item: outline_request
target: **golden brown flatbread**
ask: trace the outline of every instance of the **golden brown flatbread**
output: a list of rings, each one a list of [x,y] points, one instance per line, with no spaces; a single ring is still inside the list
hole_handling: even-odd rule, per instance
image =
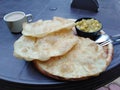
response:
[[[105,70],[111,61],[112,60],[113,48],[112,44],[110,44],[104,47],[100,46],[96,44],[92,40],[84,38],[80,38],[80,39],[77,45],[74,46],[69,52],[62,56],[51,58],[47,61],[46,62],[42,62],[37,60],[33,61],[34,63],[34,64],[39,71],[45,75],[51,77],[55,79],[62,80],[81,80],[86,79],[92,76],[96,76],[100,74],[101,72],[105,71]]]
[[[58,31],[50,34],[45,37],[40,38],[30,37],[24,36],[22,35],[14,44],[14,55],[15,57],[24,59],[28,61],[33,61],[31,60],[37,59],[41,61],[45,61],[51,58],[52,57],[64,55],[66,53],[76,44],[77,44],[78,39],[79,38],[74,35],[73,36],[73,32],[72,30],[68,30],[65,29]]]
[[[65,29],[71,29],[74,25],[74,20],[70,19],[67,19],[59,17],[54,17],[53,20],[46,20],[42,21],[44,20],[39,20],[35,22],[31,23],[24,23],[23,25],[23,29],[22,34],[25,36],[39,37],[43,37],[53,32],[60,31],[58,30]]]

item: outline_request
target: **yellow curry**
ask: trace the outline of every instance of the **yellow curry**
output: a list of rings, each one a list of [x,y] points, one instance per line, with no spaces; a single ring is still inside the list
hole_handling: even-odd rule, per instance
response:
[[[99,21],[92,18],[93,19],[83,19],[80,21],[76,22],[76,27],[81,30],[85,32],[95,32],[101,29],[102,25]]]

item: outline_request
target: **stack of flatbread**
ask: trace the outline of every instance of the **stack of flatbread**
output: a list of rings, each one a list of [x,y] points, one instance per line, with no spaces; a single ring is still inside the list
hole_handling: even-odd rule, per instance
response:
[[[22,36],[14,43],[14,55],[15,57],[23,59],[27,61],[32,61],[37,68],[39,72],[43,73],[45,75],[56,79],[63,80],[80,80],[85,79],[89,77],[98,75],[105,70],[111,61],[112,59],[113,48],[112,44],[103,47],[97,44],[89,38],[79,37],[75,35],[74,34],[72,29],[74,26],[74,20],[70,19],[67,19],[59,17],[54,17],[53,20],[40,20],[36,22],[30,23],[31,24],[25,23],[23,26]]]

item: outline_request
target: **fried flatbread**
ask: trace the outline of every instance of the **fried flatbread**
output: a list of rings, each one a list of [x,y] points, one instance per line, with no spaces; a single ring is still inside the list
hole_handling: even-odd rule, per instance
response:
[[[63,30],[55,32],[50,34],[45,37],[39,38],[34,37],[22,36],[14,43],[14,56],[16,56],[16,57],[24,59],[28,61],[33,61],[31,60],[37,59],[41,61],[45,61],[51,58],[51,57],[60,56],[66,53],[76,44],[77,44],[78,37],[74,35],[73,34],[72,30],[63,29]]]
[[[105,70],[111,61],[112,59],[113,48],[112,44],[110,44],[107,46],[103,47],[99,45],[95,44],[95,42],[85,38],[80,38],[79,41],[69,52],[62,56],[50,58],[48,61],[44,62],[39,61],[37,60],[33,61],[34,63],[34,64],[39,71],[45,75],[51,77],[55,79],[64,80],[81,80],[86,79],[92,76],[96,76],[98,75]]]
[[[59,17],[54,17],[53,20],[43,20],[45,21],[41,20],[37,21],[38,22],[28,23],[24,23],[23,25],[23,29],[22,34],[26,36],[39,37],[43,37],[53,32],[58,31],[62,29],[68,29],[68,30],[72,28],[74,25],[74,20],[70,19],[67,19]]]
[[[27,61],[32,61],[38,70],[45,75],[51,77],[55,79],[64,80],[81,80],[86,79],[92,76],[96,76],[98,75],[105,70],[110,63],[112,59],[113,49],[113,45],[111,44],[108,45],[103,47],[97,44],[93,41],[87,38],[79,37],[74,35],[72,31],[72,29],[74,26],[74,19],[66,19],[58,17],[54,17],[53,20],[44,20],[46,21],[41,20],[29,24],[25,23],[23,26],[22,36],[14,43],[14,56],[18,58],[21,58]]]

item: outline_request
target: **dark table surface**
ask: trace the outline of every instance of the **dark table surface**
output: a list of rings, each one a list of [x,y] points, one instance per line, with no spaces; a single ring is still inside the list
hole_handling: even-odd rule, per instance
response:
[[[24,61],[25,60],[19,60],[13,56],[13,45],[15,41],[16,40],[22,35],[20,34],[11,34],[5,23],[3,20],[3,16],[8,13],[14,11],[24,11],[26,14],[31,13],[33,16],[33,21],[36,21],[40,19],[46,20],[47,19],[52,19],[52,17],[57,16],[63,17],[66,18],[75,18],[75,19],[83,17],[93,17],[99,20],[100,20],[103,25],[103,29],[106,33],[110,35],[114,35],[120,33],[120,1],[118,0],[99,0],[99,12],[97,13],[89,11],[71,8],[70,6],[71,4],[71,0],[18,0],[0,0],[0,90],[68,90],[89,89],[87,90],[95,89],[110,82],[120,76],[120,45],[115,45],[114,48],[114,52],[113,59],[111,63],[104,73],[100,74],[100,76],[91,78],[87,80],[74,82],[64,82],[55,80],[44,76],[38,72],[30,62],[29,63]]]

